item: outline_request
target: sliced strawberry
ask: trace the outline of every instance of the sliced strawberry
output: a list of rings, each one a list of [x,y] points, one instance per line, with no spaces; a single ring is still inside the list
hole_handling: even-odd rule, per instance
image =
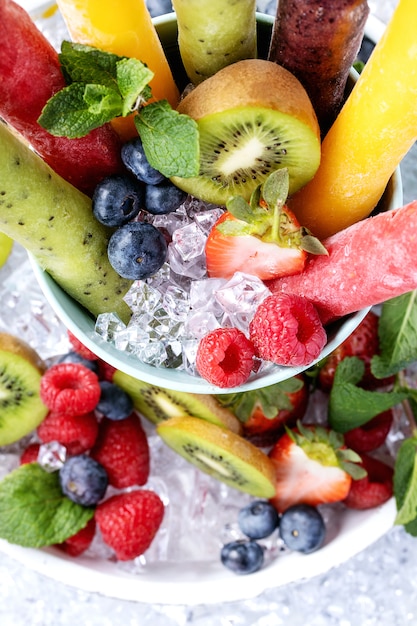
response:
[[[350,489],[344,503],[349,508],[361,510],[376,507],[389,500],[393,494],[393,469],[389,466],[381,461],[365,454],[361,454],[362,459],[361,464],[368,474],[365,477],[359,480],[352,481]]]
[[[299,422],[297,429],[289,430],[279,439],[271,451],[270,456],[276,468],[276,495],[270,500],[279,512],[283,512],[291,506],[300,503],[316,506],[320,504],[335,502],[344,500],[349,492],[352,480],[352,474],[363,477],[364,473],[356,463],[360,461],[360,457],[352,451],[345,448],[343,442],[343,437],[334,432],[319,426],[302,426]]]
[[[295,216],[285,204],[288,192],[288,174],[286,169],[275,171],[259,189],[254,193],[250,205],[240,197],[234,197],[227,204],[227,210],[216,223],[210,233],[206,245],[206,258],[207,270],[210,277],[219,277],[230,278],[238,271],[253,275],[263,280],[299,273],[303,270],[308,251],[321,254],[326,252],[319,242],[300,226]]]
[[[359,453],[365,452],[369,452],[378,448],[384,443],[392,425],[393,421],[393,410],[390,409],[378,415],[362,426],[355,428],[345,433],[344,437],[345,443],[348,447]]]
[[[221,404],[229,409],[236,415],[243,425],[243,435],[256,445],[262,447],[272,445],[284,431],[284,425],[295,426],[296,422],[304,416],[308,404],[309,390],[304,377],[301,373],[288,380],[257,390],[231,394],[221,394],[217,397]]]

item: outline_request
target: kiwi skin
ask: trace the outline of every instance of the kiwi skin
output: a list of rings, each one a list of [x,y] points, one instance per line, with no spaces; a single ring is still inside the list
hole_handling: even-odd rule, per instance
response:
[[[164,443],[201,470],[222,482],[238,490],[256,497],[265,498],[272,498],[275,494],[275,471],[273,463],[265,453],[239,435],[209,422],[197,418],[184,416],[172,418],[162,422],[157,427],[157,431]]]
[[[242,432],[242,423],[228,410],[221,406],[213,396],[205,394],[195,394],[173,390],[164,389],[136,379],[117,369],[113,376],[113,382],[123,389],[131,396],[136,410],[142,415],[155,424],[177,416],[193,416],[213,423],[237,433]]]
[[[27,344],[21,340],[5,333],[0,333],[0,446],[12,444],[31,432],[41,423],[48,413],[48,409],[42,402],[40,398],[40,383],[42,375],[45,370],[45,365],[37,353]]]
[[[200,176],[190,178],[172,177],[173,182],[182,189],[206,201],[224,205],[230,196],[238,193],[248,201],[252,192],[274,168],[288,167],[290,178],[290,194],[294,193],[314,176],[320,162],[320,131],[316,115],[307,93],[299,81],[288,71],[274,63],[260,59],[247,59],[228,66],[200,84],[185,97],[178,106],[178,112],[189,115],[197,122],[200,132]],[[240,126],[245,130],[246,117],[257,135],[265,145],[262,155],[254,154],[252,163],[248,154],[253,152],[252,143],[241,163],[239,149],[245,144],[240,133]],[[223,161],[235,155],[232,166],[228,160],[226,170],[236,168],[230,175],[222,171]],[[235,143],[235,127],[240,135],[237,149]],[[286,150],[284,155],[280,150],[275,154],[277,143]],[[271,167],[266,172],[264,165],[265,159]],[[213,136],[217,142],[210,141]]]

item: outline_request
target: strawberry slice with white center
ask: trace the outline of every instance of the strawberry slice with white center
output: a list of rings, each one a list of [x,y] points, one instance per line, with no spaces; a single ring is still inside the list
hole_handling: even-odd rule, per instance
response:
[[[299,273],[303,270],[308,252],[315,254],[326,254],[325,248],[307,230],[300,226],[295,216],[285,204],[288,193],[288,173],[285,168],[272,173],[262,186],[258,187],[253,194],[249,205],[241,196],[232,197],[227,203],[227,210],[216,223],[210,232],[205,248],[208,276],[230,278],[238,271],[255,276],[263,280]]]
[[[298,422],[297,429],[286,429],[286,433],[279,439],[270,452],[270,457],[276,468],[276,495],[270,500],[279,512],[283,512],[291,506],[300,503],[316,506],[320,504],[336,502],[344,500],[349,492],[352,480],[362,478],[366,473],[360,466],[361,459],[357,453],[344,447],[343,436],[333,431],[320,426],[303,426]]]

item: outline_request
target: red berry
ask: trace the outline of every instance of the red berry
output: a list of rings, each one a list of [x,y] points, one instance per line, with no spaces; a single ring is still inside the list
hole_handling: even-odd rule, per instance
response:
[[[318,358],[326,342],[326,334],[317,312],[313,304],[303,297],[281,293],[267,297],[258,307],[250,325],[250,337],[260,358],[282,365],[295,367],[308,365]]]
[[[379,336],[378,331],[379,317],[372,311],[370,311],[350,336],[327,357],[320,369],[317,380],[319,388],[328,393],[331,389],[333,384],[335,372],[338,365],[344,358],[354,356],[358,357],[364,362],[365,368],[364,376],[360,382],[360,386],[367,389],[374,389],[385,386],[393,382],[393,377],[381,379],[376,379],[371,372],[371,361],[373,356],[379,353]]]
[[[344,504],[349,508],[362,510],[372,508],[382,504],[391,498],[393,494],[393,469],[378,459],[362,454],[361,457],[362,461],[361,464],[367,472],[367,476],[361,479],[352,481],[350,489]]]
[[[32,443],[27,446],[23,451],[20,458],[20,465],[29,464],[27,463],[37,462],[40,445],[39,443]]]
[[[88,549],[94,537],[96,528],[96,523],[94,518],[91,518],[88,522],[86,526],[79,531],[74,535],[70,537],[60,544],[56,544],[56,547],[73,557],[76,557],[80,555]]]
[[[38,436],[43,443],[47,443],[51,441],[57,441],[66,447],[67,451],[70,456],[77,455],[89,451],[95,442],[98,434],[98,423],[94,413],[90,412],[82,415],[70,415],[54,412],[50,412],[39,426],[37,430]]]
[[[41,398],[45,405],[52,411],[64,414],[80,415],[94,410],[99,400],[101,392],[98,378],[96,374],[81,364],[68,362],[56,364],[51,367],[46,371],[41,380],[40,391]]]
[[[100,359],[98,360],[99,370],[99,377],[100,381],[105,381],[112,382],[114,373],[118,370],[114,367],[104,361]]]
[[[88,360],[96,360],[99,358],[95,354],[80,341],[71,331],[67,330],[67,335],[72,347],[74,351],[84,358]]]
[[[378,448],[384,443],[392,425],[393,421],[393,411],[390,409],[378,415],[362,426],[355,428],[345,433],[344,438],[346,446],[354,450],[359,453],[365,452],[369,452]]]
[[[197,350],[196,365],[199,374],[209,382],[219,387],[233,387],[241,385],[248,379],[253,368],[254,347],[245,334],[236,328],[220,328],[209,333],[201,339]]]
[[[155,492],[148,490],[137,490],[112,496],[107,500],[98,504],[95,513],[95,517],[105,543],[114,550],[118,559],[123,561],[133,559],[142,554],[147,550],[160,526],[164,513],[164,506],[160,498]]]
[[[99,434],[95,445],[90,455],[106,469],[110,485],[120,489],[138,485],[143,485],[148,481],[150,462],[148,441],[138,416],[134,413],[125,419],[116,421],[104,417],[101,421],[99,427]]]

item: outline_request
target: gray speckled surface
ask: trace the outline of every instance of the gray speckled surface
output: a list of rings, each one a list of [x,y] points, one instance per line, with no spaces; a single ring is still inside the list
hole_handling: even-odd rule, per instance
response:
[[[12,558],[0,554],[0,622],[2,626],[48,626],[81,624],[85,626],[113,626],[119,624],[161,626],[184,626],[188,624],[195,626],[278,626],[284,624],[294,626],[404,626],[417,624],[417,585],[415,573],[417,558],[417,540],[410,537],[400,528],[395,528],[365,550],[342,565],[320,576],[265,592],[255,599],[227,604],[192,607],[151,605],[122,601],[74,589],[31,571]],[[415,146],[403,161],[402,168],[405,203],[417,198],[417,150]],[[381,11],[381,17],[386,18],[386,10],[393,2],[369,2],[372,7]],[[161,0],[152,6],[157,13],[170,4]],[[270,8],[275,2],[263,2],[261,9]]]

